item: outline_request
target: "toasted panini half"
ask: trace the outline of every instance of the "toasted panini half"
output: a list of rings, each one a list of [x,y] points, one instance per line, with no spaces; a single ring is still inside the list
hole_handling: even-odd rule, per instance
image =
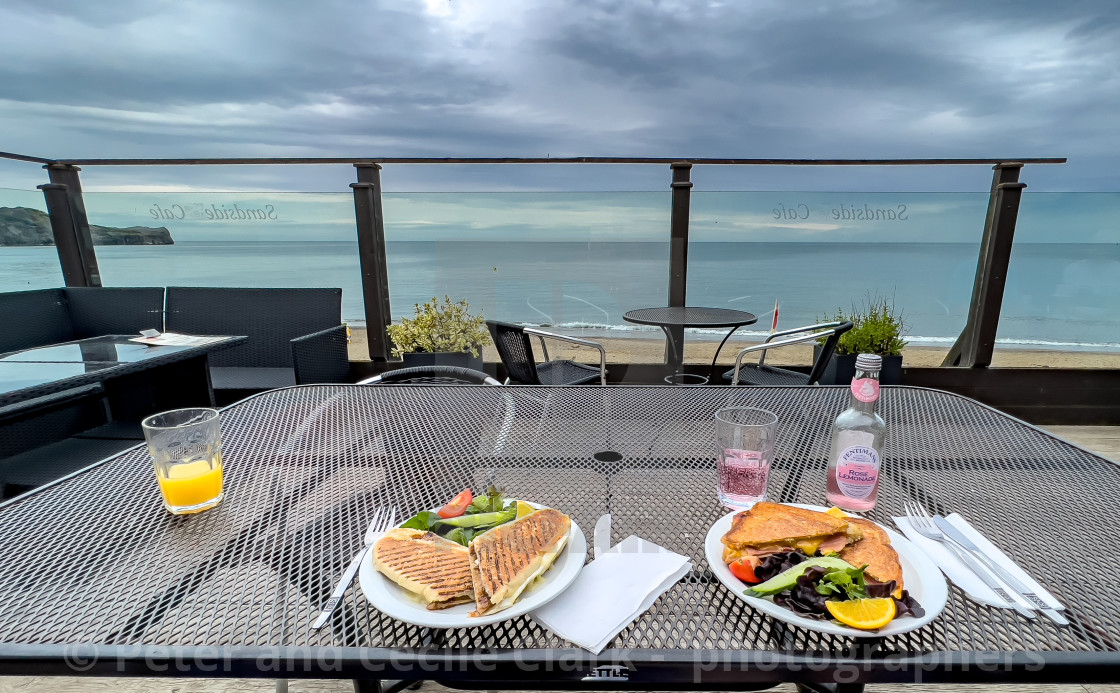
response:
[[[734,516],[731,529],[721,538],[724,545],[723,560],[728,563],[747,556],[757,556],[798,549],[811,556],[820,549],[827,553],[833,553],[860,537],[859,528],[849,522],[848,518],[839,518],[820,512],[775,503],[759,502],[750,509]]]
[[[470,544],[470,567],[477,606],[472,617],[503,610],[513,605],[525,589],[538,577],[546,572],[567,543],[572,523],[568,516],[554,509],[541,509],[511,523],[499,526],[476,537]]]
[[[894,580],[896,584],[895,596],[899,596],[904,588],[903,573],[897,552],[891,545],[889,537],[885,531],[874,523],[866,519],[850,517],[848,521],[858,526],[862,532],[862,538],[840,550],[839,557],[856,567],[867,565],[866,574],[880,582],[887,582]]]
[[[397,529],[389,530],[373,547],[373,558],[377,569],[404,589],[422,598],[429,609],[441,609],[474,600],[474,593],[468,548],[433,533],[415,529]]]

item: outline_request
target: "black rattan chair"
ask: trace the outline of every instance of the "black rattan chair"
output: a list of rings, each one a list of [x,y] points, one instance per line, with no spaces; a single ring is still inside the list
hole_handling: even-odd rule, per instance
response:
[[[66,288],[0,293],[0,353],[107,335],[138,335],[140,330],[153,328],[162,330],[164,295],[163,288]]]
[[[296,384],[335,383],[349,382],[350,376],[348,350],[347,327],[342,324],[334,327],[290,340]]]
[[[768,337],[764,342],[744,349],[737,353],[734,368],[723,375],[723,379],[737,385],[773,385],[780,386],[817,384],[834,352],[840,336],[852,328],[854,323],[846,321],[824,323],[776,332]],[[814,361],[809,373],[804,373],[765,365],[766,352],[770,349],[817,340],[821,338],[826,338]],[[754,352],[761,352],[758,364],[742,364],[742,360],[745,355]],[[797,337],[773,341],[774,339],[802,333],[810,333]]]
[[[63,288],[13,292],[0,294],[0,336],[0,353],[70,341],[73,337],[73,327],[70,319]]]
[[[484,373],[470,368],[432,365],[427,366],[404,368],[386,372],[373,377],[362,380],[357,384],[372,385],[403,384],[472,384],[501,385],[500,382]]]
[[[87,439],[81,435],[87,427],[105,424],[108,413],[104,403],[105,387],[100,384],[92,384],[0,407],[0,498],[13,496],[63,476],[136,444],[139,441],[116,438]]]
[[[64,289],[74,330],[74,340],[107,335],[128,335],[137,336],[141,330],[154,329],[162,331],[165,293],[162,287],[72,287]]]
[[[326,382],[318,376],[336,378],[331,382],[346,382],[349,370],[345,351],[337,348],[341,316],[342,290],[337,288],[231,288],[167,287],[166,331],[198,335],[246,335],[250,339],[242,345],[210,354],[211,377],[215,390],[256,391],[312,382]],[[319,361],[313,374],[309,367],[296,378],[296,352],[302,365]],[[295,346],[291,342],[303,338]]]
[[[597,379],[605,386],[607,373],[605,348],[595,342],[498,321],[486,321],[487,325],[501,359],[509,375],[509,381],[529,385],[575,385],[591,383]],[[545,339],[552,339],[597,349],[600,355],[600,363],[598,368],[568,360],[549,361]],[[544,362],[536,364],[531,343],[531,335],[540,340]]]

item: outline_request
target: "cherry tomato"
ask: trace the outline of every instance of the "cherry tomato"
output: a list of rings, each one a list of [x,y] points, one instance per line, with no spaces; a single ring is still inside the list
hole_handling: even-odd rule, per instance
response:
[[[473,491],[468,487],[458,494],[447,504],[437,511],[438,516],[446,519],[460,516],[464,514],[473,501]]]
[[[755,584],[760,582],[755,573],[754,567],[751,562],[746,559],[739,559],[729,564],[729,569],[734,576],[744,582],[750,584]]]

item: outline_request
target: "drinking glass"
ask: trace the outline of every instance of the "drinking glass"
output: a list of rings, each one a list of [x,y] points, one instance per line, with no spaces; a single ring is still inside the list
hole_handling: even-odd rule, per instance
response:
[[[715,415],[717,452],[718,490],[720,504],[738,510],[745,509],[766,498],[770,471],[779,417],[770,411],[748,407],[729,407],[718,410]]]
[[[223,485],[219,412],[213,409],[193,408],[175,410],[153,415],[142,421],[142,427],[167,510],[174,514],[187,514],[200,512],[218,505],[224,496]]]

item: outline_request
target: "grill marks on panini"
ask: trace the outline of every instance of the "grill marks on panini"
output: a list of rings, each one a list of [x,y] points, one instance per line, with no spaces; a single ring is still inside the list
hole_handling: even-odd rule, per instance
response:
[[[487,537],[476,550],[479,562],[482,581],[486,592],[491,596],[502,586],[508,584],[524,566],[540,554],[554,539],[560,524],[557,512],[540,511],[528,517],[538,520],[534,522],[526,522],[520,531],[514,531],[511,524],[491,531],[499,534],[493,538]]]
[[[374,547],[374,563],[380,571],[399,585],[423,598],[429,609],[440,609],[470,601],[478,602],[472,617],[509,607],[529,584],[529,579],[549,568],[567,538],[572,523],[566,515],[553,509],[543,509],[479,535],[468,547],[463,547],[434,533],[402,528],[391,530]]]
[[[429,609],[440,609],[472,599],[474,592],[468,551],[432,533],[419,534],[412,530],[392,530],[388,535],[380,540],[374,548],[375,562],[386,570],[389,577],[400,584],[402,579],[419,585]],[[408,587],[415,592],[417,587]]]
[[[433,546],[431,550],[419,551],[407,551],[405,547],[401,547],[402,556],[391,555],[386,558],[397,570],[414,580],[418,581],[435,590],[444,598],[452,598],[463,592],[470,592],[473,588],[469,570],[464,570],[468,558],[460,552],[452,553]]]

